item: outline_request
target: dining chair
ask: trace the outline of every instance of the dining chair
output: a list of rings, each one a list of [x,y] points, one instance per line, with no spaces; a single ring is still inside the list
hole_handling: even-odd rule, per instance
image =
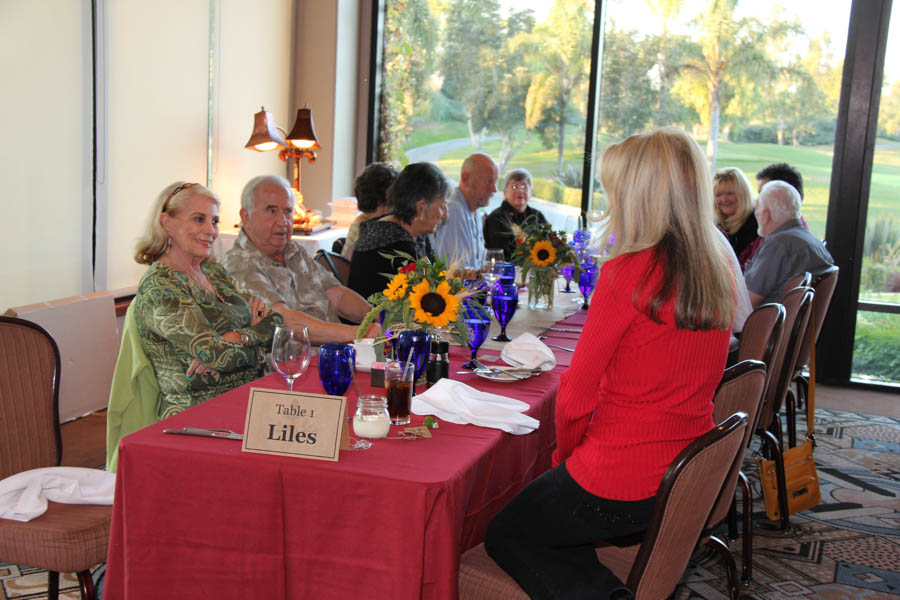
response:
[[[318,249],[315,254],[315,261],[327,268],[332,272],[342,285],[346,286],[349,278],[350,267],[350,263],[346,258],[339,254],[322,249]]]
[[[782,297],[792,290],[797,287],[809,287],[813,276],[808,272],[803,273],[799,274],[792,277],[787,281],[783,288],[783,292]]]
[[[747,414],[748,426],[745,431],[740,449],[730,470],[707,523],[701,541],[717,551],[725,562],[728,570],[736,575],[734,560],[726,544],[713,534],[714,530],[728,518],[729,522],[729,538],[736,539],[736,527],[734,521],[737,483],[740,483],[743,495],[742,532],[743,551],[742,580],[746,583],[750,583],[752,567],[752,519],[753,501],[749,482],[742,470],[744,455],[753,433],[767,379],[766,364],[757,360],[745,360],[734,365],[725,371],[714,398],[713,421],[722,423],[729,415],[742,412]],[[730,589],[733,600],[737,599],[738,591],[737,587]]]
[[[28,470],[60,465],[62,450],[58,413],[60,373],[60,354],[56,343],[47,331],[32,322],[10,317],[0,317],[0,479]],[[110,530],[111,506],[64,504],[49,502],[47,512],[27,523],[0,518],[0,561],[48,570],[48,599],[54,600],[58,597],[59,573],[77,573],[82,600],[93,600],[95,596],[90,568],[105,561]]]
[[[793,389],[796,384],[796,408],[802,407],[807,397],[811,380],[803,374],[803,369],[810,363],[811,353],[817,341],[824,321],[826,317],[839,275],[839,267],[833,265],[813,278],[810,285],[815,293],[808,331],[804,338],[795,372],[792,379],[790,402],[793,397]]]
[[[691,443],[676,457],[667,470],[658,489],[649,526],[639,543],[623,546],[605,543],[596,548],[598,559],[626,584],[637,600],[665,598],[672,593],[682,576],[727,475],[737,457],[748,423],[746,413],[737,413]],[[481,544],[464,553],[460,558],[459,595],[460,600],[524,600],[528,597],[515,581],[490,558]]]
[[[768,458],[776,461],[776,477],[778,481],[781,522],[781,529],[786,532],[789,528],[789,520],[785,493],[783,455],[783,438],[780,411],[786,397],[799,353],[801,343],[808,324],[814,293],[810,287],[795,287],[783,297],[783,305],[785,309],[784,332],[775,350],[773,359],[769,367],[773,372],[770,376],[765,391],[755,432],[760,436],[762,453]],[[788,414],[788,429],[791,427],[791,415]]]
[[[347,237],[339,237],[332,242],[331,252],[337,254],[342,254],[342,251],[346,242]]]
[[[763,362],[766,366],[766,385],[773,377],[772,363],[776,349],[780,344],[784,330],[785,310],[784,306],[778,303],[767,303],[756,307],[746,320],[741,336],[738,352],[737,362],[748,360],[757,360]],[[755,423],[751,423],[751,429],[755,428]]]

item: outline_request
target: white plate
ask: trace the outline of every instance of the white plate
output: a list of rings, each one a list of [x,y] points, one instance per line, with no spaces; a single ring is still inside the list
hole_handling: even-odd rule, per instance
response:
[[[510,382],[521,381],[531,377],[531,375],[524,373],[516,377],[502,371],[493,372],[479,371],[474,371],[476,375],[485,379],[498,382]]]

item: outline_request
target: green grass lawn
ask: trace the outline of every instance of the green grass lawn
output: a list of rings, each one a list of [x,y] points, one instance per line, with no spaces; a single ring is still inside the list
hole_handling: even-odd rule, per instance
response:
[[[833,155],[831,146],[780,146],[772,144],[721,142],[716,168],[731,166],[741,168],[755,187],[755,173],[768,164],[776,162],[786,162],[798,168],[804,177],[804,200],[802,208],[803,215],[811,230],[819,237],[824,237]],[[870,193],[868,217],[889,216],[900,217],[900,144],[886,140],[879,140],[876,149]],[[527,168],[535,179],[550,179],[556,167],[556,148],[546,149],[534,138],[514,155],[508,168]],[[408,143],[410,148],[457,137],[468,137],[466,125],[458,122],[445,123],[417,123]],[[457,179],[463,159],[474,150],[470,147],[450,152],[442,156],[438,164],[445,172]],[[580,169],[582,163],[583,147],[567,144],[564,162]],[[481,150],[497,157],[500,149],[500,141],[490,141]]]

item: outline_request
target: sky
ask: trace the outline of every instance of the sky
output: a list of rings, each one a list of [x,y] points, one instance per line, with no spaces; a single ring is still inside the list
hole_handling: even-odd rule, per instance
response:
[[[817,38],[825,31],[830,32],[835,59],[840,60],[844,55],[851,0],[740,0],[737,9],[739,16],[755,16],[766,22],[779,6],[783,7],[786,18],[795,17],[801,22],[809,38]],[[607,7],[607,19],[614,19],[619,28],[646,31],[649,25],[655,25],[656,21],[643,2],[635,0],[611,0]],[[900,81],[900,9],[893,11],[885,67],[885,77],[888,82]],[[530,8],[534,11],[538,22],[544,20],[552,4],[549,0],[501,0],[501,4],[506,10]],[[685,0],[682,27],[702,9],[706,0]]]

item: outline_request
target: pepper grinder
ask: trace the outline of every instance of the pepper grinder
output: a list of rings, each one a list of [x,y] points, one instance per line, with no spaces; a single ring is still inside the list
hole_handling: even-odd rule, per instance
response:
[[[431,342],[430,359],[426,371],[426,381],[429,386],[434,384],[442,378],[449,378],[449,341],[437,339]]]

